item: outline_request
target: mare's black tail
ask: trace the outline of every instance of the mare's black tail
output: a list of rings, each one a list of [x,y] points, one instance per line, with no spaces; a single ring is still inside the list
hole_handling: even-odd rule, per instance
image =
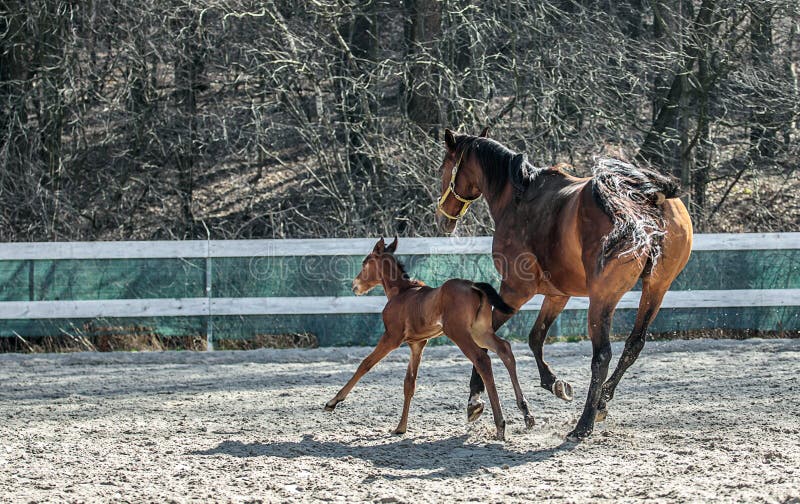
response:
[[[637,258],[646,255],[654,264],[660,255],[660,241],[665,232],[666,223],[660,206],[664,200],[679,197],[679,185],[673,177],[666,176],[648,168],[640,167],[612,158],[599,158],[593,170],[592,189],[596,201],[612,220],[613,228],[603,241],[603,254],[600,259],[601,263],[606,259],[616,256],[632,255]]]
[[[511,314],[515,312],[514,308],[508,305],[494,288],[493,286],[487,283],[474,283],[473,288],[482,292],[486,295],[491,305],[496,309],[506,314]]]

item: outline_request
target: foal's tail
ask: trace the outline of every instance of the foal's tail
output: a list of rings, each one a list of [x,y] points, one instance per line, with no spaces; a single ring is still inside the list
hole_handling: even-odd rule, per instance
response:
[[[485,294],[493,307],[503,313],[508,314],[514,313],[515,309],[508,305],[494,288],[493,286],[487,283],[474,283],[472,288]]]
[[[660,205],[667,199],[678,197],[679,186],[675,178],[663,175],[653,170],[636,166],[613,158],[600,158],[593,169],[592,188],[595,199],[612,220],[614,226],[604,240],[602,260],[617,256],[632,255],[638,258],[643,256],[655,262],[660,254],[660,242],[666,225]]]

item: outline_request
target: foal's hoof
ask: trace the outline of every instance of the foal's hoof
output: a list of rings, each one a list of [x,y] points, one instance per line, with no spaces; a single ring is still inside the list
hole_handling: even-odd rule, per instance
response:
[[[574,443],[578,443],[588,438],[591,433],[591,431],[580,430],[577,428],[572,431],[566,435],[566,440]]]
[[[334,411],[335,408],[338,403],[334,400],[331,400],[325,404],[324,410],[327,411]]]
[[[484,410],[484,403],[479,400],[471,400],[468,404],[467,409],[468,422],[473,422],[477,420],[482,414]]]
[[[497,425],[496,440],[502,441],[505,441],[505,421],[503,421],[502,425],[498,426]]]
[[[597,422],[601,422],[605,420],[607,416],[608,411],[607,408],[597,409],[595,420]]]
[[[406,432],[406,430],[407,429],[398,427],[399,428],[394,429],[392,432],[393,435],[404,435]]]
[[[562,380],[556,380],[552,387],[552,391],[555,396],[563,400],[567,401],[571,401],[574,399],[572,386],[569,383]]]
[[[533,416],[529,415],[525,417],[525,421],[526,427],[527,429],[531,429],[535,424],[535,420]]]

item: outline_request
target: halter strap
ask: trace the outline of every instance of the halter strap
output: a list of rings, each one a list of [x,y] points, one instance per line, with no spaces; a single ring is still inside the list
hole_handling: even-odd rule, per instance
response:
[[[451,179],[448,187],[439,199],[437,207],[440,213],[451,220],[458,220],[466,213],[470,205],[478,199],[480,198],[480,195],[475,198],[465,198],[456,193],[455,186],[457,172],[461,164],[466,148],[462,150],[462,151],[456,164],[453,168],[451,174]],[[461,209],[455,216],[448,213],[444,210],[443,206],[447,198],[451,193],[462,205]]]

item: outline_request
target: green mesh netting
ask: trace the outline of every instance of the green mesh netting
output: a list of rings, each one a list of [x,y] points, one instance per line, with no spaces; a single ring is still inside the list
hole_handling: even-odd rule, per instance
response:
[[[116,259],[90,260],[0,261],[0,301],[120,299],[201,297],[205,296],[206,260],[198,259]],[[82,327],[88,323],[121,326],[134,324],[165,336],[204,334],[210,322],[215,338],[249,338],[255,335],[294,332],[313,332],[323,345],[372,344],[383,331],[379,314],[335,315],[250,316],[176,317],[161,317],[136,320],[0,320],[0,336],[53,336]],[[234,297],[351,296],[350,287],[352,279],[360,269],[363,255],[355,256],[334,256],[219,258],[211,260],[212,297]],[[765,251],[695,251],[686,268],[673,285],[672,290],[766,289],[800,288],[800,250],[769,250]],[[712,328],[776,330],[800,330],[800,307],[748,307],[742,308],[663,309],[651,327],[656,332]],[[476,255],[423,255],[399,256],[410,274],[434,287],[453,277],[489,282],[499,287],[499,277],[488,254]],[[564,312],[552,331],[562,336],[582,336],[586,334],[586,313],[582,310]],[[512,337],[526,337],[537,312],[522,312],[513,318],[500,333]],[[613,332],[627,332],[632,324],[636,310],[617,310]],[[379,287],[370,295],[383,296]]]

